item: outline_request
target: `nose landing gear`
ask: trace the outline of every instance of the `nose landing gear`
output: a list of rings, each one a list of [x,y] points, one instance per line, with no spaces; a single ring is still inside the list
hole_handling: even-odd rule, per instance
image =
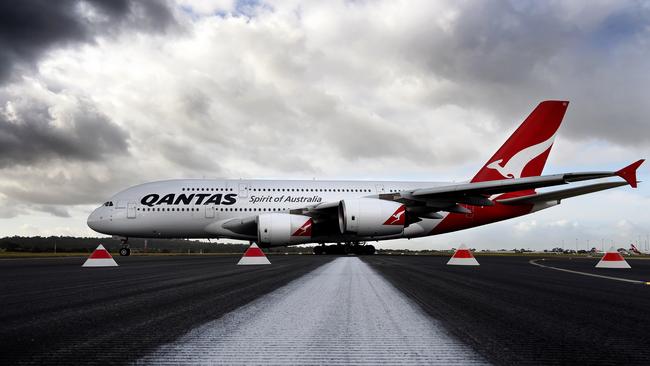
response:
[[[120,256],[129,256],[131,252],[128,243],[128,238],[124,238],[122,239],[121,240],[121,244],[122,246],[120,250],[119,251]]]

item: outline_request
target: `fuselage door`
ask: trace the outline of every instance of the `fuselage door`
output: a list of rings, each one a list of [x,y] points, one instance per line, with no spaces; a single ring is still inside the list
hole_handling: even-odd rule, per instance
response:
[[[247,183],[239,183],[239,192],[238,196],[244,198],[246,198],[248,195],[249,188],[249,184]]]
[[[377,184],[375,185],[376,187],[376,192],[379,194],[384,193],[384,185],[382,184]]]
[[[127,205],[127,218],[132,219],[136,218],[136,203],[133,202],[129,202]]]
[[[207,205],[209,206],[205,206],[205,218],[214,218],[215,216],[215,207],[211,205]]]

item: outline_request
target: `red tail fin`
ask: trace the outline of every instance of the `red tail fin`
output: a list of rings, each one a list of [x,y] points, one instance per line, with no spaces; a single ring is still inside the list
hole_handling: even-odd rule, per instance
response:
[[[528,117],[474,177],[470,182],[476,182],[535,176],[541,175],[543,169],[552,146],[556,132],[560,126],[568,105],[569,101],[545,101],[540,103]]]

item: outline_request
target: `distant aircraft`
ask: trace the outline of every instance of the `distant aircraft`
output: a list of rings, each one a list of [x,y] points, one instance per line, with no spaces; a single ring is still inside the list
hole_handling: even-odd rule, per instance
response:
[[[643,251],[637,248],[634,244],[630,244],[630,250],[629,248],[628,252],[634,253],[638,255],[643,255],[650,254],[649,252]]]
[[[129,255],[128,237],[190,238],[224,238],[248,240],[264,247],[316,243],[324,244],[313,248],[316,254],[332,252],[334,247],[324,243],[344,243],[348,251],[360,254],[376,252],[373,245],[362,245],[369,241],[423,237],[475,227],[528,214],[557,205],[564,199],[626,185],[637,187],[636,170],[645,160],[640,160],[618,171],[605,171],[541,175],[558,129],[568,106],[568,101],[543,101],[468,183],[373,181],[262,180],[225,180],[185,179],[150,182],[129,188],[116,194],[89,216],[87,225],[97,232],[123,237],[122,255]],[[625,181],[608,181],[537,194],[535,189],[616,176]]]

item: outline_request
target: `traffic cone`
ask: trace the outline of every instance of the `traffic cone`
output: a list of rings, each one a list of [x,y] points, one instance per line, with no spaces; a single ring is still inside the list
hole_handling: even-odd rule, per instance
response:
[[[623,257],[616,249],[612,246],[605,254],[595,267],[598,268],[631,268],[627,261]]]
[[[93,252],[81,267],[108,267],[119,266],[114,260],[108,251],[100,244]]]
[[[462,243],[459,248],[455,251],[453,255],[447,263],[447,265],[475,266],[478,266],[479,264],[469,249]]]
[[[271,264],[271,263],[260,248],[253,242],[246,251],[240,260],[237,264],[240,265],[262,265]]]

